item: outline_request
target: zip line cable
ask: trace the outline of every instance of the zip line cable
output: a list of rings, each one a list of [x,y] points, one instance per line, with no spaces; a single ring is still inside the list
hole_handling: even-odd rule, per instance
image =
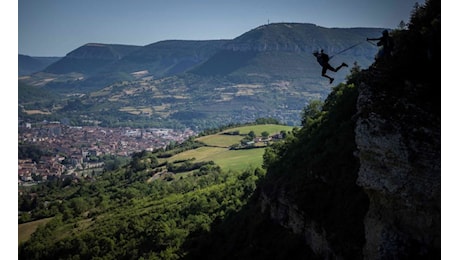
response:
[[[335,56],[351,49],[365,42],[360,42],[358,43],[353,45],[345,49],[338,52],[339,53],[335,53],[335,54],[330,56],[330,60],[331,59]]]
[[[378,46],[378,45],[372,42],[373,41],[365,40],[372,45],[377,46]]]
[[[376,46],[378,45],[370,41],[366,40],[367,41],[363,41],[355,44],[334,54],[329,57],[329,59],[331,59],[335,56],[340,54],[353,48],[365,42],[367,42],[372,45]]]

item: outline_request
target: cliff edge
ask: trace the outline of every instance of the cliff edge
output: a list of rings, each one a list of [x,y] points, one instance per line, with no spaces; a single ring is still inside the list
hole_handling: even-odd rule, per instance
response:
[[[357,155],[360,162],[357,183],[365,191],[369,198],[369,209],[364,219],[365,235],[366,242],[363,249],[363,255],[365,259],[398,259],[416,256],[433,257],[438,256],[441,245],[440,231],[441,217],[441,172],[440,149],[440,118],[427,111],[422,107],[405,99],[383,90],[374,88],[363,82],[358,88],[357,113],[358,117],[355,129],[355,141],[357,145]],[[413,84],[408,81],[401,87],[414,88]],[[385,110],[374,109],[377,107],[386,107]]]

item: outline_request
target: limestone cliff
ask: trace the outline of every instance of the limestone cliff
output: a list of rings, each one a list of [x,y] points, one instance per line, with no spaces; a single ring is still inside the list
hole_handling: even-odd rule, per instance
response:
[[[354,174],[353,167],[348,167],[347,180],[336,181],[327,168],[319,168],[307,161],[318,160],[311,156],[293,155],[284,155],[283,160],[289,161],[292,166],[283,166],[283,174],[291,178],[303,178],[291,182],[281,177],[276,179],[276,183],[264,184],[259,200],[261,210],[275,222],[303,238],[305,244],[321,259],[433,259],[440,258],[441,239],[440,235],[441,215],[440,118],[431,105],[413,98],[431,86],[407,81],[403,84],[392,87],[371,83],[385,80],[378,68],[373,68],[360,74],[373,79],[364,81],[357,87],[356,113],[348,119],[354,122],[354,138],[356,146],[353,153],[358,159],[358,168]],[[324,158],[330,158],[330,166],[343,155],[331,153]],[[355,214],[351,216],[344,214],[347,210],[356,212],[365,210],[365,214]],[[359,201],[360,197],[361,202],[338,209],[352,201]],[[344,232],[340,222],[344,225],[353,227]],[[321,139],[321,143],[332,142],[330,138]],[[362,200],[361,192],[365,193],[368,200]],[[280,170],[274,170],[268,174],[275,174]],[[291,146],[290,152],[298,150]],[[336,172],[340,169],[331,166]],[[345,190],[356,190],[353,192],[345,192]]]
[[[299,235],[304,238],[305,242],[311,249],[315,255],[325,259],[342,259],[342,257],[336,254],[329,244],[325,229],[316,221],[303,212],[291,199],[282,195],[278,196],[277,201],[272,201],[266,194],[262,193],[260,202],[262,212],[265,212],[269,214],[270,218],[295,234]]]
[[[355,183],[358,177],[359,161],[355,155],[356,147],[354,140],[354,131],[356,110],[357,88],[352,85],[341,84],[335,88],[323,105],[322,111],[311,117],[307,116],[305,126],[296,134],[296,138],[284,148],[277,150],[280,155],[280,159],[271,163],[267,173],[267,178],[261,186],[261,194],[259,198],[262,212],[267,215],[275,222],[303,238],[305,244],[321,259],[363,259],[362,251],[365,241],[364,219],[369,206],[369,200],[363,189]]]
[[[440,118],[433,115],[422,107],[402,97],[381,89],[362,83],[359,88],[359,95],[357,103],[358,117],[356,125],[356,141],[360,166],[357,182],[366,192],[370,201],[369,209],[364,220],[366,241],[364,248],[364,257],[368,259],[396,259],[407,258],[411,256],[435,256],[440,249],[440,190],[441,173],[440,168]],[[405,88],[413,89],[417,87],[406,81]],[[385,110],[375,108],[386,106]]]

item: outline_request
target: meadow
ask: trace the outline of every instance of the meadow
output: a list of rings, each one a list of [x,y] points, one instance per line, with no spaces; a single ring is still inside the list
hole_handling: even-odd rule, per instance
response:
[[[232,150],[228,149],[231,145],[238,144],[250,131],[254,132],[256,136],[261,136],[262,132],[266,131],[271,135],[284,131],[288,132],[292,130],[293,127],[289,126],[268,124],[266,125],[252,125],[232,128],[216,134],[200,137],[195,140],[205,143],[207,146],[183,152],[168,158],[168,162],[180,161],[189,159],[193,159],[197,162],[206,161],[213,161],[224,170],[233,170],[238,171],[261,166],[263,161],[264,147],[250,149]],[[224,133],[231,133],[237,131],[241,134],[237,135],[229,135]]]

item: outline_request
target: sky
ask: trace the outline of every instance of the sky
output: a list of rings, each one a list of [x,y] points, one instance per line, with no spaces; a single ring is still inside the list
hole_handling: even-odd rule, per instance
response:
[[[425,0],[260,0],[99,0],[18,0],[18,53],[33,56],[62,56],[87,43],[126,44],[144,46],[158,41],[175,39],[190,40],[232,39],[265,23],[288,22],[312,23],[325,27],[363,27],[396,28],[402,20],[407,23],[415,3],[423,4]]]

